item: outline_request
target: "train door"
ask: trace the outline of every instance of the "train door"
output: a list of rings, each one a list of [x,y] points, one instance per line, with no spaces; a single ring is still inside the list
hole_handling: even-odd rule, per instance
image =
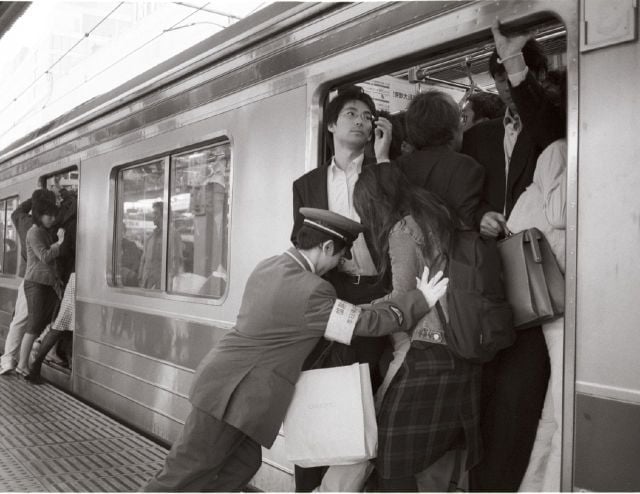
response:
[[[40,177],[40,186],[54,192],[60,211],[58,218],[58,228],[65,228],[65,238],[60,256],[56,261],[56,270],[65,289],[65,295],[62,299],[56,316],[46,331],[51,331],[55,325],[55,331],[59,331],[59,337],[56,344],[46,357],[42,372],[45,377],[64,389],[71,390],[71,374],[73,367],[73,331],[75,323],[75,289],[72,294],[66,294],[67,289],[75,285],[76,228],[77,220],[79,181],[79,170],[77,165]]]
[[[395,129],[389,156],[392,160],[412,151],[411,146],[403,148],[403,144],[415,144],[407,138],[404,117],[405,112],[416,95],[431,91],[439,91],[466,110],[469,99],[479,98],[488,102],[484,109],[491,114],[483,115],[484,119],[504,119],[506,109],[505,104],[500,98],[493,79],[489,72],[489,60],[494,48],[493,39],[489,37],[481,39],[469,37],[454,41],[446,48],[437,46],[420,56],[390,62],[380,70],[363,74],[348,75],[332,84],[326,96],[325,106],[346,87],[354,84],[358,86],[373,99],[377,111],[392,121]],[[567,62],[567,32],[565,26],[556,18],[547,18],[527,27],[527,31],[536,39],[546,57],[549,72],[553,74],[546,89],[559,95],[564,89],[564,78]],[[331,147],[326,136],[321,138],[319,163],[326,163],[331,157]],[[560,357],[554,361],[556,375],[563,376],[562,345],[559,345]],[[472,125],[469,112],[461,112],[461,124],[468,128]],[[364,150],[365,158],[375,156],[371,142]],[[541,410],[545,394],[540,378],[539,406]],[[559,473],[561,466],[560,451],[556,451],[555,466]],[[560,488],[560,474],[555,477],[557,484],[556,490]],[[558,399],[562,401],[562,382]],[[534,430],[538,421],[535,416]],[[441,112],[437,117],[444,118]],[[555,420],[562,421],[557,415]],[[560,122],[559,127],[566,125]]]

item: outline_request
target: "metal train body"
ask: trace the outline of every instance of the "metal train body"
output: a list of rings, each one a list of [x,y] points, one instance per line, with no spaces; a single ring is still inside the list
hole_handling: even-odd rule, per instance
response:
[[[640,453],[640,341],[638,299],[640,291],[640,263],[633,259],[640,249],[640,168],[637,164],[640,142],[633,134],[639,122],[640,45],[635,32],[638,18],[637,7],[621,0],[615,6],[632,14],[630,27],[601,20],[605,30],[586,32],[585,18],[595,1],[536,1],[420,2],[333,4],[289,3],[272,5],[110,93],[89,102],[0,152],[0,199],[18,195],[21,201],[29,196],[41,177],[77,165],[80,177],[77,252],[77,312],[72,374],[46,370],[52,381],[128,423],[166,442],[174,441],[190,408],[187,397],[194,370],[203,356],[234,323],[248,275],[259,260],[287,249],[292,222],[291,181],[319,164],[322,152],[322,104],[330,88],[456,49],[471,42],[490,41],[489,27],[495,18],[520,27],[550,18],[562,21],[566,29],[568,84],[568,204],[564,387],[563,490],[640,490],[640,472],[632,462]],[[207,299],[112,285],[115,183],[119,168],[219,140],[230,142],[231,159],[228,253],[228,288],[220,299]],[[263,466],[253,483],[258,489],[293,491],[292,465],[286,461],[281,436],[271,450],[264,452]],[[0,337],[6,335],[20,278],[13,276],[0,277]]]

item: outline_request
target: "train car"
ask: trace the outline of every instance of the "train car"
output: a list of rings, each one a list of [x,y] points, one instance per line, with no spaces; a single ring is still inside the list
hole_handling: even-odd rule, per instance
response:
[[[486,81],[488,56],[493,48],[490,27],[498,17],[509,30],[531,29],[568,74],[568,176],[562,490],[640,491],[640,473],[636,459],[640,454],[640,338],[637,299],[640,288],[640,263],[631,260],[640,249],[639,142],[633,135],[640,111],[636,80],[640,80],[637,4],[629,0],[534,0],[365,3],[275,3],[121,86],[82,105],[0,151],[0,222],[4,241],[0,280],[0,339],[6,335],[18,288],[16,235],[9,220],[11,211],[40,184],[78,187],[76,323],[71,370],[48,366],[43,375],[59,386],[167,444],[175,439],[190,408],[187,397],[194,370],[203,356],[233,326],[247,277],[259,260],[286,250],[292,225],[292,181],[324,161],[323,109],[332,91],[345,84],[360,83],[385,110],[398,111],[415,92],[434,85],[462,95],[471,84]],[[265,491],[293,491],[293,467],[286,459],[282,434],[265,456],[252,486]]]

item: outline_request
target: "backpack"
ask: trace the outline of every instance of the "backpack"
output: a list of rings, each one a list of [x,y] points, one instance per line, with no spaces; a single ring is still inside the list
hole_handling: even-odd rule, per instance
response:
[[[511,306],[506,299],[503,284],[501,263],[495,239],[483,238],[476,230],[457,230],[453,233],[449,250],[447,272],[449,283],[447,294],[449,322],[447,323],[439,303],[436,308],[445,327],[446,342],[450,350],[458,357],[476,363],[482,363],[490,361],[498,351],[513,344],[516,336]]]

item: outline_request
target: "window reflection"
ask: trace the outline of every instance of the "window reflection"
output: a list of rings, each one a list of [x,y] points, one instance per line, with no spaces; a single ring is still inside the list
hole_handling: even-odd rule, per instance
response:
[[[12,214],[18,206],[18,201],[17,197],[0,200],[0,273],[12,275],[17,274],[18,262],[18,240],[16,230],[11,219]]]
[[[158,161],[119,171],[118,179],[118,206],[116,240],[116,272],[117,284],[123,286],[135,286],[155,290],[161,290],[163,229],[164,162]]]
[[[221,144],[172,156],[171,205],[169,230],[172,235],[179,237],[182,242],[182,271],[169,275],[169,290],[176,293],[194,294],[207,297],[220,298],[225,294],[227,280],[227,253],[228,217],[230,193],[230,145],[226,142]],[[173,254],[179,248],[174,240],[168,247],[169,254]]]

